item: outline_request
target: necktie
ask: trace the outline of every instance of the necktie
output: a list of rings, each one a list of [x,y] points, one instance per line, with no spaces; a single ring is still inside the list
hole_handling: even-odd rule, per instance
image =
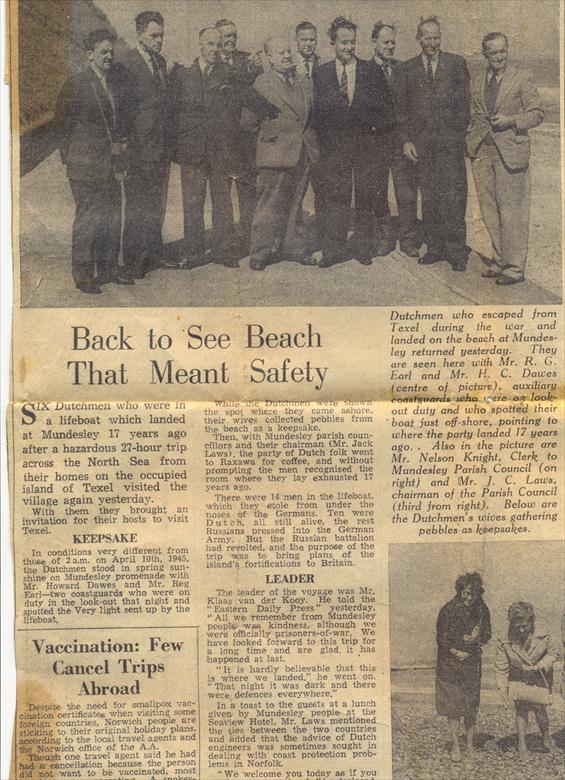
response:
[[[427,78],[430,85],[434,85],[434,74],[432,64],[432,57],[428,57],[427,60]]]
[[[304,60],[304,66],[306,75],[310,78],[311,76],[311,72],[310,67],[311,69],[311,64],[308,60]]]
[[[499,88],[499,84],[496,78],[493,74],[487,84],[485,92],[485,102],[488,115],[492,117],[495,113],[495,106]]]
[[[342,64],[342,72],[340,76],[339,85],[339,93],[340,99],[345,105],[349,105],[348,89],[348,85],[347,74],[345,64]]]
[[[386,62],[383,66],[384,71],[387,82],[391,83],[392,77],[392,66],[390,62]]]

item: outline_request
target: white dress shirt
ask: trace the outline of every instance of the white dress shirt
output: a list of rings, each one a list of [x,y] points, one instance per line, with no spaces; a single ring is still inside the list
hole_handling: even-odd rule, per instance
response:
[[[426,74],[427,74],[428,64],[431,60],[431,65],[434,78],[435,80],[438,65],[439,61],[440,52],[437,52],[434,56],[430,58],[422,51],[422,60]]]

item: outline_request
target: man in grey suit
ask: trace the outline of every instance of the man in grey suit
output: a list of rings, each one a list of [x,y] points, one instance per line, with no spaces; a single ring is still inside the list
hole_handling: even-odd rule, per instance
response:
[[[496,256],[492,267],[483,272],[483,277],[495,279],[496,284],[507,286],[523,281],[528,249],[530,208],[530,176],[529,172],[530,142],[528,131],[542,123],[544,116],[539,94],[529,75],[508,64],[508,39],[502,32],[492,32],[483,37],[482,48],[487,64],[487,71],[477,75],[472,84],[472,116],[466,139],[467,151],[472,160],[472,167],[483,218],[491,239]]]
[[[295,72],[291,43],[275,36],[266,42],[264,49],[271,68],[256,79],[254,86],[258,93],[280,109],[278,117],[264,119],[259,128],[256,163],[259,170],[257,182],[257,203],[252,223],[251,238],[250,267],[254,270],[262,270],[279,258],[299,260],[305,264],[313,264],[305,256],[304,247],[296,234],[296,217],[306,189],[311,166],[317,162],[319,153],[316,135],[310,124],[313,101],[313,93],[310,77]],[[243,122],[248,125],[253,124],[253,115],[244,112]]]

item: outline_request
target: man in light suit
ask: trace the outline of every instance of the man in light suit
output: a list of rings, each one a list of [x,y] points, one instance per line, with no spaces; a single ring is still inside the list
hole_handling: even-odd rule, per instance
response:
[[[483,272],[483,277],[495,279],[496,284],[505,286],[523,281],[528,249],[530,206],[530,177],[529,173],[530,145],[528,131],[542,123],[544,116],[539,94],[529,75],[508,64],[508,39],[503,33],[495,32],[485,35],[482,44],[482,50],[488,64],[486,73],[479,74],[472,83],[472,117],[466,140],[468,153],[472,160],[472,167],[479,198],[481,212],[492,242],[496,257],[492,267]]]
[[[400,246],[400,251],[410,257],[418,258],[421,243],[417,218],[417,188],[414,167],[404,156],[396,135],[396,128],[392,130],[390,171],[392,175],[398,211],[398,235]],[[398,73],[401,62],[394,57],[396,46],[396,29],[393,24],[380,20],[375,23],[372,33],[372,41],[375,53],[373,62],[384,74],[394,100],[397,87]],[[379,255],[387,255],[395,249],[396,237],[391,218],[390,210],[387,203],[387,210],[381,219],[378,228],[380,239]]]
[[[108,30],[100,29],[89,34],[84,42],[89,65],[66,81],[58,98],[53,124],[56,132],[62,161],[65,166],[76,208],[72,231],[72,272],[76,287],[84,294],[101,294],[100,284],[110,282],[129,285],[133,283],[118,265],[121,221],[121,194],[116,175],[123,171],[123,158],[127,137],[126,89],[120,68],[114,65],[114,36]]]
[[[296,217],[308,183],[311,166],[317,162],[319,154],[317,138],[310,124],[313,101],[311,81],[307,75],[296,73],[290,42],[274,37],[266,41],[264,49],[271,68],[258,77],[254,86],[258,93],[280,110],[278,117],[264,119],[259,126],[256,163],[259,171],[257,182],[257,203],[252,223],[250,267],[254,270],[263,270],[280,256],[284,259],[295,259],[310,265],[296,231]],[[243,124],[253,123],[253,116],[244,110]]]
[[[372,63],[355,57],[357,27],[352,21],[343,17],[336,17],[330,26],[328,33],[336,58],[320,66],[313,72],[314,94],[314,126],[319,136],[321,157],[316,173],[316,183],[319,203],[318,226],[322,242],[322,258],[318,265],[324,269],[354,256],[362,265],[370,265],[377,249],[374,233],[375,221],[383,216],[387,207],[390,135],[394,122],[392,97],[384,76]],[[355,230],[352,250],[347,242],[353,188],[355,197]]]
[[[449,262],[455,271],[465,271],[469,252],[466,242],[466,223],[467,184],[465,156],[465,135],[470,116],[470,77],[464,57],[441,51],[441,28],[436,16],[420,20],[416,35],[422,53],[400,65],[397,94],[397,110],[400,138],[406,158],[414,165],[418,184],[422,198],[422,212],[427,251],[417,262],[426,265],[443,260]]]
[[[161,232],[165,213],[169,171],[167,76],[166,60],[160,55],[164,33],[164,20],[159,12],[148,11],[138,14],[135,20],[138,45],[122,58],[130,81],[129,92],[129,106],[132,119],[132,131],[130,149],[130,163],[126,185],[126,202],[123,247],[124,260],[126,267],[133,278],[143,278],[146,271],[156,267],[162,262],[163,245]]]

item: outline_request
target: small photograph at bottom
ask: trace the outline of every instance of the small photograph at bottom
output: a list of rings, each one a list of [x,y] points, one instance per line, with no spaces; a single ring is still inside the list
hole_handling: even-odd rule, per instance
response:
[[[390,637],[393,777],[397,780],[437,780],[441,778],[474,778],[536,780],[565,777],[565,684],[563,666],[565,634],[563,542],[529,542],[398,544],[389,546]]]

